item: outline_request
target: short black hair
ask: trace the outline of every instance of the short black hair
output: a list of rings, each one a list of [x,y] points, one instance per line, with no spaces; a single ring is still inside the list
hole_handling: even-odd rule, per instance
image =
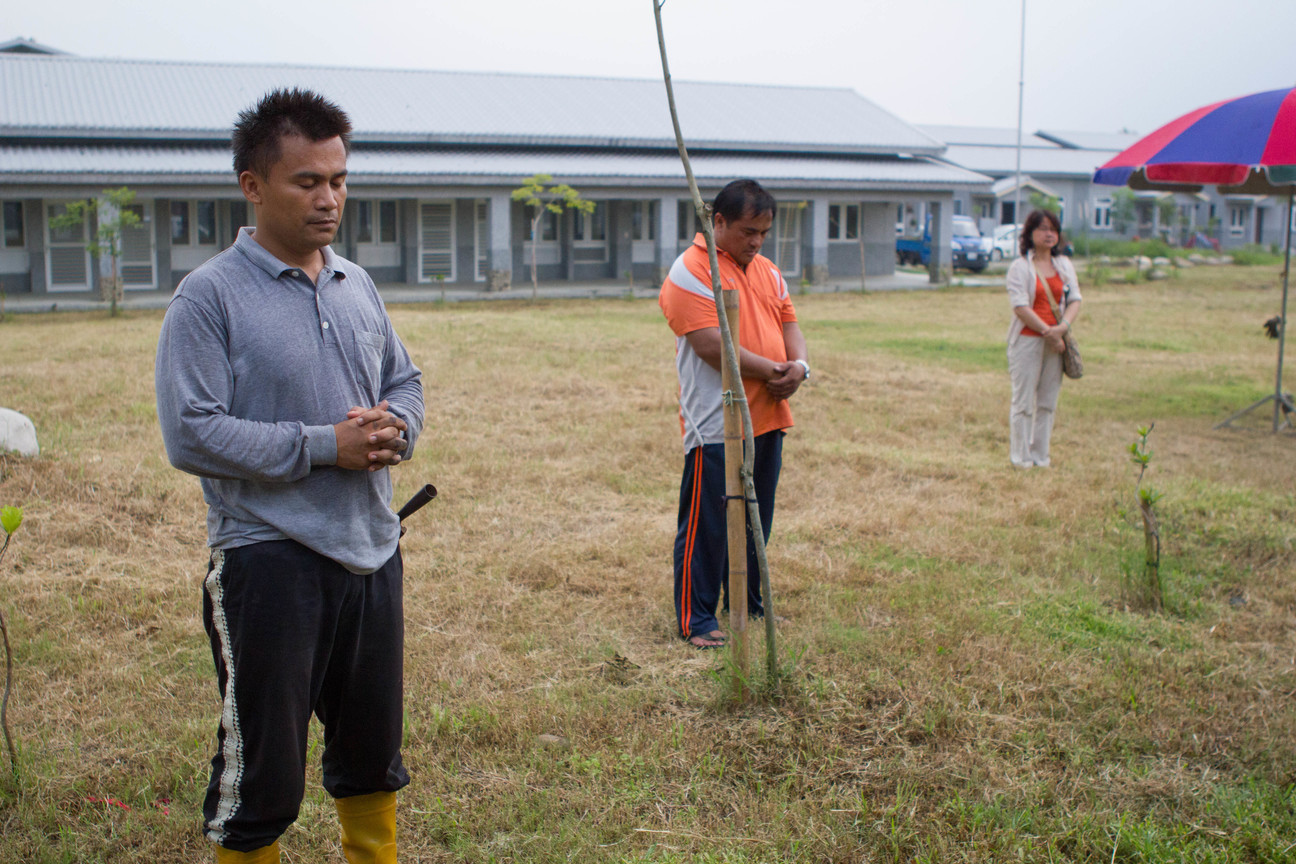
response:
[[[721,216],[728,222],[735,222],[750,215],[754,216],[767,212],[773,214],[776,210],[775,198],[757,182],[750,179],[741,179],[730,182],[718,193],[713,202],[713,214]]]
[[[1032,234],[1046,220],[1050,222],[1058,238],[1057,242],[1051,250],[1053,254],[1058,254],[1063,245],[1061,219],[1051,211],[1044,209],[1036,209],[1029,214],[1023,226],[1019,244],[1022,256],[1029,255],[1033,247]]]
[[[300,135],[315,143],[340,136],[348,155],[350,151],[351,124],[347,114],[336,104],[309,90],[293,88],[275,90],[266,94],[254,107],[241,111],[232,133],[233,166],[237,176],[249,170],[265,178],[282,153],[280,142],[287,135]]]

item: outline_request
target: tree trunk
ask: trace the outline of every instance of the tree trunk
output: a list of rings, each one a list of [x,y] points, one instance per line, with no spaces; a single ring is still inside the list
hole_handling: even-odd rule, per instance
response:
[[[538,227],[544,211],[540,210],[532,221],[531,238],[532,242],[531,257],[531,278],[533,285],[533,292],[532,299],[535,300],[538,295],[537,264],[537,251]]]

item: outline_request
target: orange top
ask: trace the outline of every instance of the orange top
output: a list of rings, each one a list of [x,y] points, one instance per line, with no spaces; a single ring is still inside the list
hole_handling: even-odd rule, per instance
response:
[[[711,284],[710,268],[704,235],[698,233],[692,246],[675,261],[659,295],[659,304],[677,338],[677,367],[680,377],[681,426],[687,451],[699,444],[723,442],[723,420],[721,408],[720,373],[699,358],[688,344],[685,335],[697,330],[719,326]],[[785,280],[773,262],[758,254],[744,269],[727,253],[717,250],[723,288],[739,290],[739,340],[742,348],[780,363],[787,360],[783,324],[797,321]],[[753,436],[793,426],[792,414],[787,400],[776,400],[760,380],[744,377],[744,386],[753,423]]]
[[[1043,279],[1037,276],[1036,287],[1032,309],[1047,326],[1055,326],[1058,322],[1044,292],[1045,288]],[[1052,291],[1055,302],[1060,305],[1064,291],[1064,281],[1060,274],[1056,274],[1047,279],[1048,288]],[[1039,338],[1042,334],[1026,326],[1022,331],[1022,335]]]

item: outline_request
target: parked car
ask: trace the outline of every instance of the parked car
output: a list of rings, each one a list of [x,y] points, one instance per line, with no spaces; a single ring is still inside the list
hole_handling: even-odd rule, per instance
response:
[[[1009,224],[999,226],[994,229],[992,236],[992,248],[989,254],[992,261],[1010,260],[1021,254],[1018,238],[1018,232],[1022,226]],[[1061,246],[1060,253],[1070,257],[1074,256],[1074,245],[1068,240]]]
[[[999,261],[1016,257],[1020,254],[1018,239],[1018,234],[1021,224],[1007,224],[996,227],[992,233],[992,248],[990,253],[992,261]]]
[[[978,273],[984,270],[989,263],[983,248],[983,239],[973,219],[967,216],[954,216],[951,240],[952,263],[955,268],[964,268]],[[921,236],[903,237],[897,238],[896,247],[897,262],[901,264],[927,265],[930,261],[931,243],[930,216]]]

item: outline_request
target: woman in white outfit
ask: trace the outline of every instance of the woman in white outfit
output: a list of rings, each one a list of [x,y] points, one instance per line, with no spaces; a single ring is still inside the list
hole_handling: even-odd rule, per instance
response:
[[[1046,467],[1050,464],[1049,443],[1057,400],[1063,375],[1061,357],[1064,350],[1063,338],[1079,316],[1081,297],[1074,267],[1070,259],[1060,254],[1061,228],[1059,217],[1049,211],[1037,209],[1028,216],[1023,227],[1020,242],[1021,256],[1012,263],[1007,274],[1007,289],[1014,314],[1008,337],[1007,355],[1012,388],[1010,420],[1010,460],[1018,468]],[[1060,322],[1054,314],[1044,291],[1050,291],[1062,315]]]

